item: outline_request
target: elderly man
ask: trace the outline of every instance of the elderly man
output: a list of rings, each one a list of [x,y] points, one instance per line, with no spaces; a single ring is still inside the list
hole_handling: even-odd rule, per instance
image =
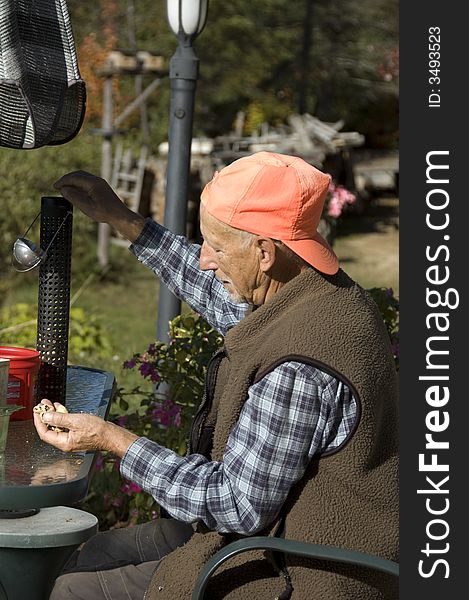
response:
[[[316,231],[331,178],[297,157],[261,152],[237,160],[217,173],[201,193],[200,224],[204,242],[201,248],[130,211],[101,179],[83,172],[67,174],[56,183],[57,190],[93,219],[109,223],[132,242],[131,251],[224,336],[225,346],[212,357],[207,369],[206,396],[194,420],[186,458],[91,415],[46,413],[44,421],[68,428],[69,432],[51,432],[36,414],[36,426],[42,439],[64,450],[108,450],[121,458],[121,473],[151,494],[172,517],[126,530],[100,533],[87,543],[77,557],[75,566],[58,579],[51,598],[79,598],[188,600],[198,573],[209,557],[231,540],[258,533],[337,546],[397,559],[398,537],[397,443],[397,401],[396,374],[385,327],[373,300],[339,268],[336,255]],[[227,562],[212,579],[208,597],[233,599],[370,600],[398,597],[395,584],[389,577],[364,569],[318,561],[314,563],[251,551]]]

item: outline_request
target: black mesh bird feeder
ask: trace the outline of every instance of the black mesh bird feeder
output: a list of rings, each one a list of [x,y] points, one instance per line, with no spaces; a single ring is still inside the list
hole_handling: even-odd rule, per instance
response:
[[[61,197],[42,197],[41,202],[41,220],[40,247],[49,249],[40,264],[38,295],[37,349],[40,353],[41,363],[38,379],[38,400],[46,398],[54,402],[65,403],[68,349],[70,298],[72,231],[73,211],[71,203]]]

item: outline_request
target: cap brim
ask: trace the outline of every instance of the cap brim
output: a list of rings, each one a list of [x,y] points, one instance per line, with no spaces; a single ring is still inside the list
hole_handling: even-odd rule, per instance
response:
[[[309,239],[281,241],[299,256],[318,270],[323,273],[330,275],[337,273],[339,266],[338,258],[330,246],[322,236],[316,232],[315,236]]]

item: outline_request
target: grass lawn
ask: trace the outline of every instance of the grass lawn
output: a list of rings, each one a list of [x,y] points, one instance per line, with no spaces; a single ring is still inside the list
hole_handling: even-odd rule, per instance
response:
[[[119,249],[123,256],[123,267],[116,281],[100,281],[97,277],[82,291],[74,302],[74,306],[82,309],[88,314],[93,314],[105,329],[110,339],[113,355],[108,359],[103,359],[100,365],[89,365],[84,357],[82,366],[91,366],[113,372],[120,386],[129,389],[137,385],[150,389],[151,385],[135,372],[121,369],[123,361],[130,359],[135,352],[143,352],[156,337],[157,310],[159,283],[155,275],[142,265],[138,264],[135,258],[124,249]],[[79,291],[72,288],[72,295]]]

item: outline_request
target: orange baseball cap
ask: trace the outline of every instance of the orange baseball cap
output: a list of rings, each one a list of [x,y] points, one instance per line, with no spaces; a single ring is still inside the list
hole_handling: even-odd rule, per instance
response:
[[[215,173],[212,179],[204,188],[201,195],[201,201],[207,212],[220,221],[235,228],[281,241],[299,256],[318,270],[326,274],[335,274],[339,267],[338,259],[329,245],[317,231],[331,177],[298,157],[262,151],[239,159]]]

